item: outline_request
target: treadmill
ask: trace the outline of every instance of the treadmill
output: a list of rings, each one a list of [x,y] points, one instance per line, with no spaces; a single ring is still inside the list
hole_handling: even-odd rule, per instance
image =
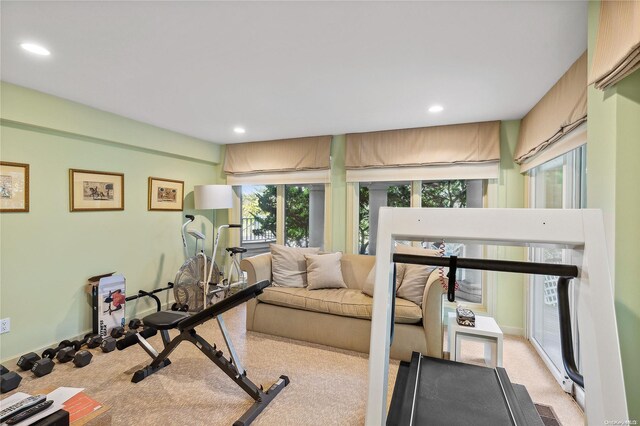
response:
[[[402,426],[417,425],[477,425],[482,426],[515,425],[540,426],[544,425],[525,387],[511,382],[504,367],[490,368],[425,356],[414,351],[411,362],[401,362],[398,372],[386,425]],[[392,256],[394,262],[449,267],[447,295],[449,301],[455,302],[455,278],[457,268],[512,272],[558,276],[558,301],[563,361],[566,370],[571,379],[584,389],[584,380],[576,368],[573,354],[568,290],[570,280],[579,274],[575,265],[566,265],[484,259],[473,259],[396,254]],[[394,318],[394,311],[393,300],[391,318]],[[393,339],[393,321],[390,335]]]

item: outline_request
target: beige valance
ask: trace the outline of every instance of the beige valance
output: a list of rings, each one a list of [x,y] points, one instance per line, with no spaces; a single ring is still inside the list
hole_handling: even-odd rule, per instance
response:
[[[596,46],[592,62],[591,72],[589,78],[590,83],[595,83],[595,87],[603,90],[615,84],[636,70],[640,68],[640,1],[601,1]]]
[[[561,139],[565,135],[587,120],[587,51],[578,59],[522,120],[519,135],[519,139],[514,155],[514,159],[517,163],[522,164],[535,155]]]
[[[355,169],[422,166],[467,163],[498,162],[500,158],[500,125],[499,121],[489,122],[383,131],[351,134],[346,135],[346,168],[351,170]]]
[[[224,172],[229,175],[235,175],[265,173],[276,173],[315,170],[325,170],[330,168],[330,154],[331,136],[319,136],[291,139],[277,140],[226,145],[224,168]]]

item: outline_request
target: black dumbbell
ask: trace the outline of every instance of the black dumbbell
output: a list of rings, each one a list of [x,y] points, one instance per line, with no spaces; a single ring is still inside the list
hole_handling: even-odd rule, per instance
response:
[[[73,363],[76,367],[80,368],[84,367],[90,363],[93,356],[88,350],[81,350],[77,352],[73,358]]]
[[[109,336],[104,338],[103,337],[102,343],[101,341],[100,347],[103,352],[108,353],[114,351],[116,348],[116,342],[117,342],[115,338]]]
[[[55,348],[50,348],[45,350],[42,354],[42,358],[47,358],[52,359],[57,355],[58,351],[66,347],[73,346],[72,342],[68,340],[64,340]]]
[[[103,340],[102,336],[97,335],[93,335],[88,339],[87,344],[88,349],[92,349],[96,348],[100,346]]]
[[[33,374],[37,377],[42,377],[52,372],[54,367],[54,363],[52,359],[46,357],[39,360],[35,361],[31,370]]]
[[[119,326],[111,329],[110,334],[111,337],[116,338],[116,339],[121,337],[125,334],[125,330],[124,327]]]
[[[92,336],[95,336],[95,334],[91,333],[87,334],[86,334],[82,340],[76,340],[72,341],[72,343],[76,351],[80,350],[88,341]]]
[[[18,373],[10,371],[4,367],[5,366],[0,365],[0,393],[4,393],[9,392],[17,388],[21,382],[22,378]]]
[[[20,357],[17,363],[17,365],[21,370],[26,371],[30,370],[35,362],[41,359],[41,357],[35,353],[34,352],[30,352],[30,353],[25,354]]]
[[[74,346],[71,346],[60,349],[57,354],[56,359],[61,363],[65,363],[71,361],[74,357],[77,351],[76,350]]]
[[[142,322],[140,319],[136,318],[133,319],[129,321],[128,328],[131,330],[136,330],[142,326]]]

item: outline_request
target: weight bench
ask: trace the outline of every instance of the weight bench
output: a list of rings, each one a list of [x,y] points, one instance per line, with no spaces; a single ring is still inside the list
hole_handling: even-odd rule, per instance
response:
[[[135,372],[132,379],[132,383],[137,383],[161,369],[171,364],[168,357],[181,342],[186,340],[192,343],[218,367],[255,400],[254,404],[235,422],[234,426],[249,425],[289,382],[289,378],[283,374],[266,392],[246,377],[246,370],[242,367],[221,315],[225,312],[261,294],[264,289],[271,284],[267,281],[261,281],[242,290],[193,315],[184,312],[170,311],[163,311],[154,313],[143,318],[144,325],[160,332],[164,348],[159,354],[140,333],[129,336],[118,342],[118,349],[122,350],[137,343],[150,355],[153,360],[151,364],[142,369]],[[217,349],[216,345],[211,345],[198,334],[194,328],[214,318],[217,320],[230,355],[228,359],[223,356],[223,352]],[[171,340],[168,330],[177,329],[180,333]]]

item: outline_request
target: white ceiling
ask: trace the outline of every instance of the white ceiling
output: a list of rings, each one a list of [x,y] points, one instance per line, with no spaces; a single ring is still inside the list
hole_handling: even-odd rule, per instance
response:
[[[1,76],[4,80],[209,141],[227,143],[505,119],[522,118],[587,47],[587,2],[526,2],[20,2],[1,1]],[[51,57],[35,57],[19,48],[20,42],[37,41],[51,50]],[[446,108],[439,114],[427,113],[428,106],[438,103]],[[232,133],[235,125],[247,128],[245,136]]]

